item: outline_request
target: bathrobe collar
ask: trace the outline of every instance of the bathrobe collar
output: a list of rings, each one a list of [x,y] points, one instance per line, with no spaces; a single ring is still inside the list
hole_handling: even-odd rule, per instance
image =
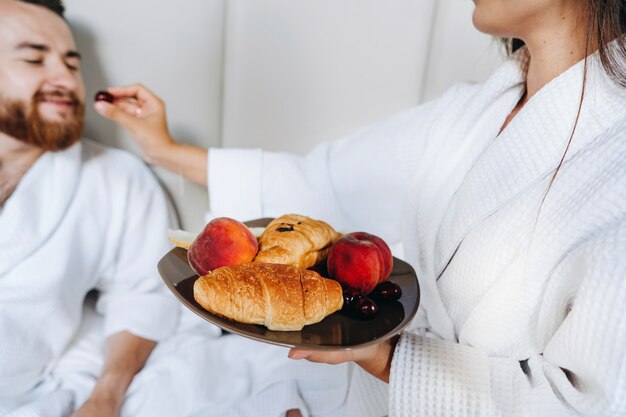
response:
[[[484,220],[504,207],[535,184],[542,182],[548,183],[564,153],[576,119],[582,91],[584,68],[584,59],[570,68],[539,90],[502,132],[498,135],[500,128],[506,117],[483,132],[474,130],[471,140],[483,141],[487,144],[476,157],[453,197],[448,210],[440,226],[440,230],[446,230],[438,238],[435,269],[437,276],[441,274],[466,235]],[[594,53],[588,60],[586,88],[577,127],[565,159],[565,164],[596,141],[601,139],[601,133],[626,115],[626,95],[622,89],[616,87],[606,74]],[[505,64],[501,71],[511,71],[510,82],[518,84],[524,80],[528,61],[525,47],[513,60],[515,67]],[[509,172],[505,177],[494,178],[489,172]],[[502,105],[508,109],[516,104],[509,100]],[[543,192],[536,201],[538,210]],[[454,208],[462,206],[462,211]]]
[[[41,155],[20,181],[10,198],[6,201],[3,209],[0,213],[0,230],[2,234],[0,241],[0,278],[43,245],[63,219],[75,193],[81,170],[81,146],[80,141],[67,150],[59,152],[47,152]],[[45,264],[40,267],[45,268]]]

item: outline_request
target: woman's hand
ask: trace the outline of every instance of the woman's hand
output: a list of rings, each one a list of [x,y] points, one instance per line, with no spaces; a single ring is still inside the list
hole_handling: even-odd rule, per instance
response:
[[[389,340],[359,349],[343,351],[311,351],[294,348],[291,349],[288,355],[290,359],[305,359],[315,363],[337,364],[352,361],[359,365],[366,371],[376,377],[388,383],[390,374],[391,362],[393,357],[393,353],[399,337],[399,335]]]
[[[128,130],[143,151],[146,162],[153,164],[159,164],[159,159],[166,155],[171,154],[176,144],[169,134],[166,118],[165,104],[157,95],[142,85],[137,84],[124,87],[112,87],[105,90],[115,98],[112,104],[106,101],[96,101],[94,108],[101,115],[118,123]]]
[[[115,98],[112,104],[106,101],[97,101],[94,105],[97,112],[107,118],[117,122],[129,131],[142,150],[144,160],[150,164],[158,165],[172,172],[180,175],[200,185],[207,186],[207,150],[195,146],[176,143],[169,133],[166,118],[165,103],[149,89],[139,84],[124,87],[109,88],[105,90]]]

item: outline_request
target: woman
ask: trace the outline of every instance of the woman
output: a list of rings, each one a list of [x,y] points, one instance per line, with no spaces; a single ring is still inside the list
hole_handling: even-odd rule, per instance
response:
[[[298,211],[321,217],[342,229],[367,228],[391,241],[403,241],[405,257],[415,268],[422,287],[422,308],[410,329],[397,338],[359,351],[327,353],[292,350],[289,357],[327,363],[354,361],[377,378],[390,383],[390,415],[415,416],[499,415],[504,416],[626,416],[626,324],[624,317],[626,294],[626,123],[626,3],[622,0],[476,0],[473,20],[478,30],[523,44],[482,86],[457,86],[436,101],[405,112],[384,123],[340,141],[321,145],[305,158],[248,150],[205,150],[176,144],[167,132],[162,102],[141,86],[108,90],[114,95],[137,97],[137,105],[97,105],[98,112],[121,123],[133,133],[150,163],[159,164],[200,183],[208,183],[212,211],[217,214],[239,213],[244,204],[248,218]]]

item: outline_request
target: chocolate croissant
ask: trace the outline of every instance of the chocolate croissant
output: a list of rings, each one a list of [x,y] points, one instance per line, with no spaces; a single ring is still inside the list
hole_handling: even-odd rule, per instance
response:
[[[275,219],[267,227],[259,239],[259,251],[253,262],[284,264],[289,264],[305,268],[315,265],[326,257],[331,246],[341,235],[325,222],[312,219],[308,217],[294,214],[288,214]]]
[[[204,308],[213,313],[239,322],[264,325],[271,330],[287,331],[300,330],[306,325],[317,323],[330,314],[341,309],[343,304],[342,290],[340,284],[333,280],[324,278],[315,272],[298,268],[290,265],[250,263],[241,265],[221,267],[196,280],[193,291],[195,300]]]

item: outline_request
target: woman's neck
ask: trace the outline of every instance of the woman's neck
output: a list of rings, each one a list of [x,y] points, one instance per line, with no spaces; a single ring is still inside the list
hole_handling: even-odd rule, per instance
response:
[[[530,30],[526,36],[519,36],[525,42],[530,57],[526,77],[526,89],[519,102],[506,119],[500,131],[501,133],[525,105],[527,101],[545,85],[591,53],[593,49],[587,50],[587,34],[585,17],[577,7],[555,13],[551,16],[547,16]]]
[[[0,207],[8,199],[17,186],[22,177],[41,155],[44,151],[31,145],[27,145],[15,139],[0,133]]]
[[[554,15],[541,22],[541,27],[534,29],[522,38],[528,48],[530,59],[527,73],[526,92],[526,101],[545,85],[579,61],[585,58],[586,54],[594,51],[587,51],[587,28],[585,18],[576,7]]]

